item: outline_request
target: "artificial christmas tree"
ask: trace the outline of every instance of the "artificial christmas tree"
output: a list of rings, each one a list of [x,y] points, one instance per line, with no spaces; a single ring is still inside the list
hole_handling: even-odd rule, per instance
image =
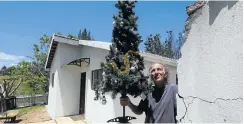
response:
[[[112,44],[110,47],[110,51],[108,56],[106,56],[106,62],[101,64],[102,70],[102,82],[96,82],[95,86],[96,92],[96,96],[95,100],[98,100],[100,97],[103,101],[105,99],[104,94],[108,92],[112,92],[112,98],[115,98],[118,93],[120,93],[122,97],[126,97],[127,94],[136,97],[143,93],[146,94],[150,91],[150,86],[147,81],[148,77],[143,74],[144,65],[142,56],[140,56],[138,47],[141,42],[141,37],[138,33],[137,25],[136,22],[138,18],[133,10],[135,6],[136,1],[118,1],[114,6],[119,9],[119,14],[113,17],[114,19],[114,23],[112,38]],[[123,117],[117,117],[120,123],[127,123],[129,120],[135,118],[133,117],[125,116],[125,107],[123,107]],[[109,122],[119,122],[114,120],[110,120]]]

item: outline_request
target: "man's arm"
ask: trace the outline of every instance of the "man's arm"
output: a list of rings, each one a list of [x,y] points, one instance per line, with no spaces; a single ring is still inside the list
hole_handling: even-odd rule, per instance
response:
[[[138,115],[142,114],[144,109],[145,103],[142,99],[140,103],[138,106],[137,106],[132,103],[131,102],[129,98],[130,97],[125,97],[127,98],[120,98],[120,104],[123,106],[128,106],[132,111],[134,113]]]
[[[132,103],[129,101],[128,107],[132,110],[132,112],[138,115],[141,115],[143,112],[142,108],[141,105],[142,107],[142,102],[143,102],[142,100],[138,106],[137,106]]]
[[[175,123],[177,123],[177,118],[176,120],[177,112],[177,99],[176,95],[178,94],[178,86],[176,85],[175,84],[174,91],[175,89],[174,94],[174,115]]]
[[[175,105],[174,110],[174,115],[175,123],[177,123],[177,118],[176,120],[177,112],[177,107]]]

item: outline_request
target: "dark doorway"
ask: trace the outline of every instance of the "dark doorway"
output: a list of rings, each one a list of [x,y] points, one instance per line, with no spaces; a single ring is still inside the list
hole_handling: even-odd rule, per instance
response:
[[[86,72],[82,72],[84,73],[81,73],[80,88],[80,109],[79,114],[84,114],[85,112],[85,94],[86,80]]]

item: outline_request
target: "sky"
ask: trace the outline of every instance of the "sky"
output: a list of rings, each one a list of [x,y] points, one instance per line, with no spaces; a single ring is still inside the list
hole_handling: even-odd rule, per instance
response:
[[[92,1],[88,2],[84,1],[67,2],[47,2],[49,1],[37,2],[0,2],[0,68],[4,65],[9,66],[14,65],[23,60],[28,60],[26,56],[33,56],[33,50],[32,48],[33,44],[38,44],[40,37],[44,34],[51,36],[53,33],[60,32],[64,35],[72,34],[77,36],[79,30],[85,28],[89,30],[94,38],[99,41],[110,42],[112,38],[113,15],[117,15],[118,11],[114,5],[117,1]],[[187,19],[186,7],[194,2],[192,1],[173,1],[169,2],[165,1],[138,1],[135,8],[135,13],[139,18],[137,22],[139,33],[142,37],[143,41],[151,34],[159,33],[161,36],[161,40],[165,40],[166,36],[166,31],[172,30],[175,36],[184,29],[185,20]],[[140,50],[144,50],[144,43],[140,43]]]

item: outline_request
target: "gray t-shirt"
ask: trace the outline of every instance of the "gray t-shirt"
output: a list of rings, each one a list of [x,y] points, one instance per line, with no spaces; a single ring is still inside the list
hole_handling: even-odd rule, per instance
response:
[[[168,83],[165,87],[165,88],[160,91],[153,91],[153,92],[148,94],[147,99],[141,101],[139,105],[139,108],[144,111],[145,111],[146,115],[145,123],[176,123],[176,119],[175,118],[177,114],[176,95],[178,92],[178,90],[177,85]],[[162,91],[163,90],[165,91]]]

